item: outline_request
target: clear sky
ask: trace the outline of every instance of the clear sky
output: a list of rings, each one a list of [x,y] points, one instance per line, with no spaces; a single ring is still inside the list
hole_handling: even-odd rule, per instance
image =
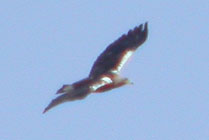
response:
[[[90,0],[75,1],[71,0],[56,1],[40,0],[2,0],[0,4],[0,83],[1,90],[0,105],[0,140],[7,140],[108,140],[209,140],[209,134],[209,9],[208,0],[174,0],[170,1],[160,0],[156,1],[140,0],[129,0],[125,1],[113,0],[106,0],[102,1]],[[98,55],[111,43],[129,30],[147,21],[149,22],[149,34],[148,39],[142,47],[137,50],[131,60],[122,71],[122,75],[129,78],[134,84],[100,94],[93,94],[81,101],[70,102],[60,105],[43,115],[42,111],[55,96],[55,92],[64,84],[69,84],[86,77]]]

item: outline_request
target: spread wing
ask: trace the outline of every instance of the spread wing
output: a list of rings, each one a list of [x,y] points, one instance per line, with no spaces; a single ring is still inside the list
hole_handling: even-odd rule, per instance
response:
[[[144,43],[147,37],[148,31],[147,23],[145,23],[143,27],[143,24],[142,24],[132,30],[131,30],[127,33],[129,34],[123,35],[117,40],[108,46],[104,52],[98,57],[93,66],[90,72],[89,77],[94,78],[106,73],[114,73],[118,74],[125,63],[130,57],[133,53],[140,45]]]

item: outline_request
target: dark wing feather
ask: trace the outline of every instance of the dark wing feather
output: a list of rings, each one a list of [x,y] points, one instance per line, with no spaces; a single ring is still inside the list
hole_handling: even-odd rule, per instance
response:
[[[104,52],[98,57],[93,66],[90,73],[89,77],[94,78],[95,78],[101,75],[109,72],[119,65],[122,58],[126,52],[131,50],[132,51],[136,50],[142,43],[144,43],[147,37],[148,31],[147,23],[145,23],[144,28],[142,23],[140,26],[134,28],[134,30],[130,30],[128,33],[128,34],[122,36],[117,40],[108,46]]]

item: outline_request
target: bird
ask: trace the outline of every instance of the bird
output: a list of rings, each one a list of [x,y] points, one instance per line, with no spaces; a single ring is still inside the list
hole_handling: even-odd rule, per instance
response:
[[[122,68],[127,61],[133,54],[139,46],[140,46],[147,40],[148,32],[148,22],[143,23],[133,29],[129,30],[127,34],[124,34],[108,46],[107,47],[95,61],[89,74],[87,77],[79,81],[72,84],[65,84],[55,93],[61,95],[51,101],[48,106],[44,109],[43,113],[47,112],[50,109],[60,104],[65,102],[84,99],[86,97],[91,93],[100,93],[124,86],[124,85],[133,84],[128,78],[125,78],[120,76],[120,72]]]

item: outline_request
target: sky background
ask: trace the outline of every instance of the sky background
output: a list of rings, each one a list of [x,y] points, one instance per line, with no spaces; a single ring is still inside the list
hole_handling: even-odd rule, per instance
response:
[[[208,140],[209,136],[209,5],[208,0],[174,0],[170,1],[160,0],[156,1],[140,0],[129,0],[125,1],[113,0],[107,0],[103,1],[91,0],[74,1],[70,0],[55,1],[41,0],[2,0],[0,4],[0,85],[1,89],[0,106],[0,140],[7,140],[80,140],[174,140]],[[43,115],[42,112],[52,99],[56,97],[55,92],[64,84],[69,84],[86,77],[99,54],[111,43],[129,30],[147,21],[149,22],[149,31],[148,40],[135,53],[131,60],[122,71],[122,75],[133,81],[134,85],[125,86],[108,92],[88,96],[85,100],[70,102],[60,105]]]

